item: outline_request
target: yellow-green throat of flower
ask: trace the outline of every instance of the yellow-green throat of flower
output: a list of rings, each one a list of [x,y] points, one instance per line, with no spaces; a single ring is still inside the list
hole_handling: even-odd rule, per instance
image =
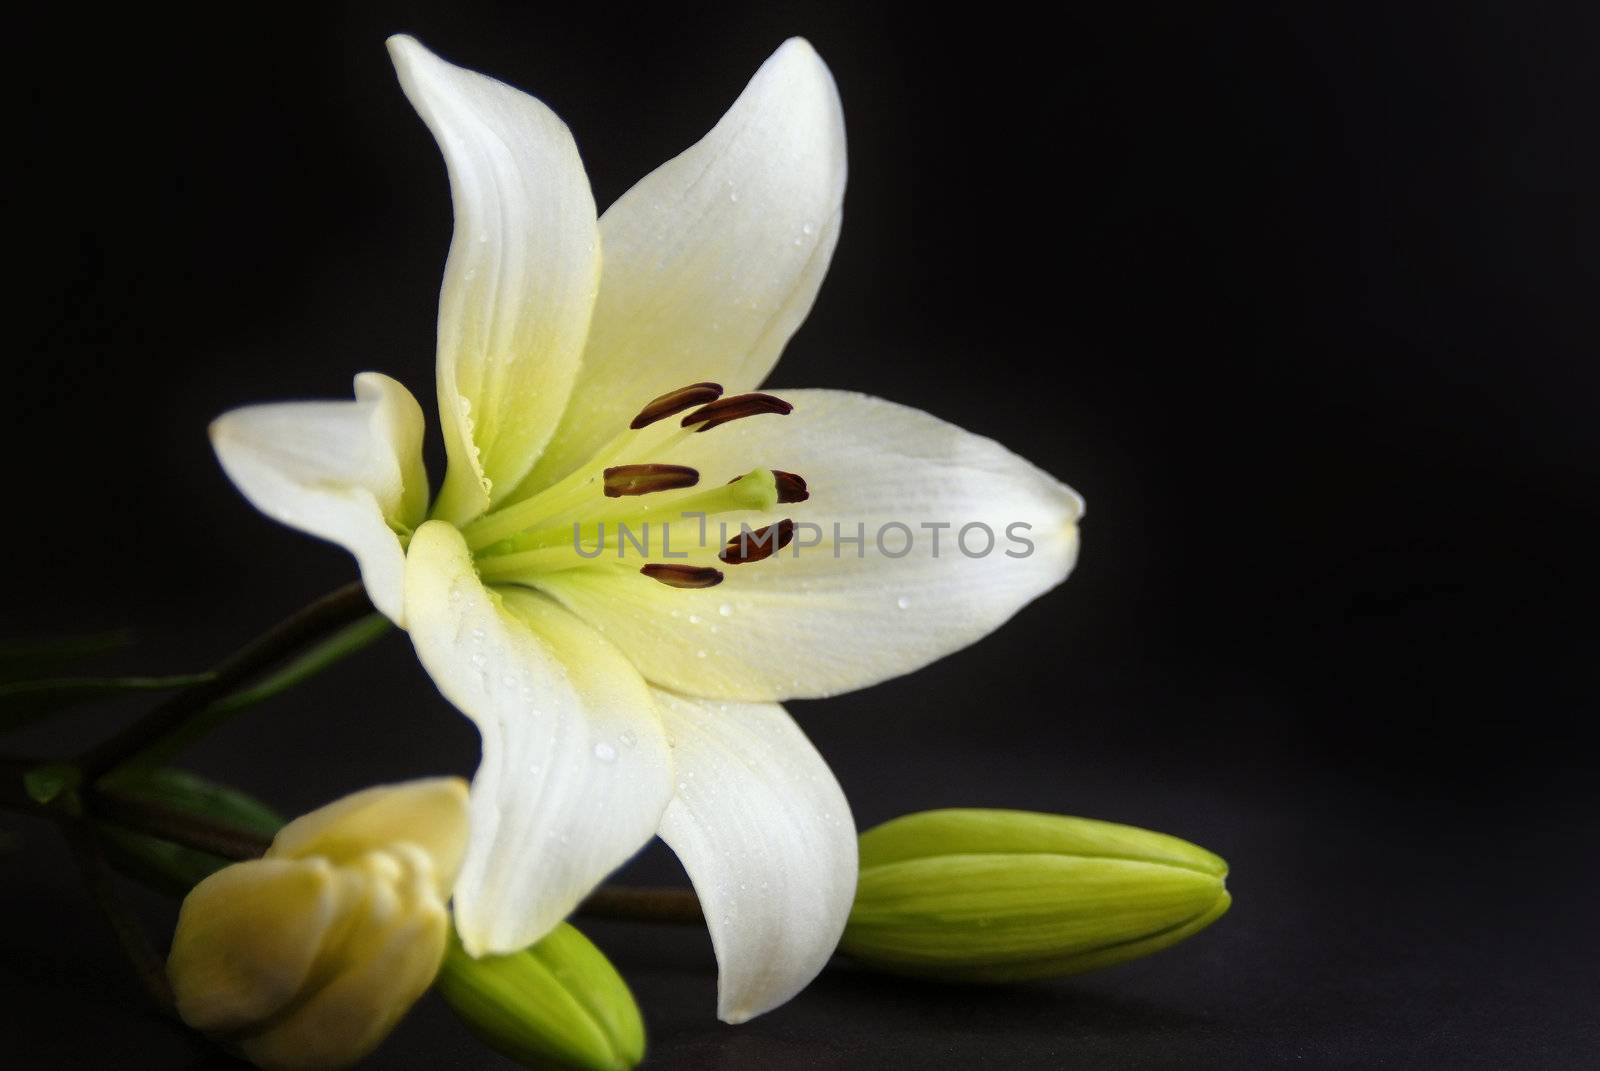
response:
[[[699,382],[661,395],[642,408],[627,427],[584,465],[545,489],[480,517],[463,527],[463,534],[483,581],[537,586],[541,576],[576,568],[627,568],[672,587],[703,589],[723,582],[723,567],[763,561],[788,545],[794,537],[794,521],[787,518],[754,530],[741,523],[732,538],[710,541],[711,518],[721,518],[716,530],[725,530],[729,514],[771,512],[778,504],[804,502],[810,495],[803,477],[766,467],[749,470],[720,485],[701,486],[702,474],[695,467],[659,462],[616,464],[637,448],[640,431],[682,413],[677,431],[651,449],[662,457],[689,435],[708,432],[725,423],[764,414],[787,415],[794,407],[771,394],[749,393],[724,397],[720,384]]]

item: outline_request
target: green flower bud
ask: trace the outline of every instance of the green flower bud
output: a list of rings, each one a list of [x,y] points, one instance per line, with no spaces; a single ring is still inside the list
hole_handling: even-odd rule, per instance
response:
[[[563,923],[538,943],[518,953],[472,958],[454,935],[434,988],[483,1041],[526,1066],[594,1071],[627,1071],[644,1059],[645,1037],[641,1015],[626,983],[602,952],[572,926]]]
[[[1003,810],[951,809],[910,814],[873,828],[860,836],[860,875],[855,902],[839,948],[864,964],[893,973],[951,981],[1008,982],[1072,974],[1145,956],[1195,934],[1226,912],[1232,900],[1224,885],[1228,867],[1220,857],[1177,838],[1129,826],[1072,817]]]

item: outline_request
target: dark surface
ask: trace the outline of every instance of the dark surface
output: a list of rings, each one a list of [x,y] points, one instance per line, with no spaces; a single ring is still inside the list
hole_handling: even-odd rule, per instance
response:
[[[77,13],[15,27],[7,70],[11,354],[0,442],[11,461],[4,634],[44,634],[132,623],[143,639],[128,669],[188,671],[354,574],[345,555],[258,518],[215,468],[203,428],[220,411],[253,400],[346,395],[353,372],[374,367],[430,394],[434,302],[450,226],[443,167],[390,74],[381,39],[396,30],[545,98],[574,128],[601,205],[710,126],[765,55],[790,33],[809,35],[838,77],[852,140],[847,222],[829,282],[776,380],[881,393],[990,434],[1074,484],[1091,504],[1076,575],[994,637],[913,677],[794,710],[839,774],[861,825],[932,805],[1003,805],[1091,815],[1173,831],[1230,858],[1235,908],[1211,930],[1151,960],[1058,983],[994,990],[924,986],[835,969],[787,1007],[738,1029],[715,1022],[713,965],[704,932],[612,924],[590,929],[638,989],[658,1067],[1583,1067],[1600,1056],[1595,691],[1600,215],[1600,17],[1589,4],[1454,4],[1174,5],[1047,26],[992,9],[955,21],[780,6],[703,7],[645,19],[602,8],[393,6],[299,21],[284,9],[105,22]],[[143,1014],[65,854],[47,829],[5,821],[22,842],[0,862],[0,1001],[10,1067],[223,1066],[206,1048]],[[194,764],[296,813],[373,781],[473,767],[476,736],[435,694],[401,637],[233,723],[194,752]],[[501,1067],[430,1000],[372,1062],[379,1067]],[[631,875],[672,881],[676,864],[657,849]],[[116,723],[111,712],[72,721],[67,738]],[[171,906],[146,904],[159,937]]]

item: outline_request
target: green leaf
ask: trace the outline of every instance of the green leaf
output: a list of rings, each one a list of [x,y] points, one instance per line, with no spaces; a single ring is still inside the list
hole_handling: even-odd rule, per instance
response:
[[[231,860],[107,823],[96,823],[97,833],[113,866],[128,877],[175,897],[183,897],[204,878],[230,864]]]
[[[81,785],[81,772],[75,767],[68,764],[47,764],[29,770],[23,774],[23,784],[30,798],[40,805],[48,805],[66,793],[76,790]]]
[[[0,733],[16,731],[51,715],[102,699],[136,693],[177,690],[213,679],[210,673],[158,677],[56,678],[8,682],[0,685]]]
[[[279,815],[254,797],[183,770],[171,768],[131,768],[120,770],[102,780],[100,787],[122,798],[153,804],[181,815],[195,817],[270,839],[284,823]],[[204,878],[230,864],[231,860],[105,821],[96,823],[111,863],[126,876],[175,896],[184,896]]]
[[[87,659],[126,647],[132,643],[132,633],[126,629],[68,637],[41,639],[33,638],[0,640],[0,681],[53,677]]]
[[[234,829],[271,839],[282,826],[285,820],[273,810],[250,795],[180,769],[164,768],[130,767],[115,772],[102,780],[99,787],[122,798],[153,805],[184,815],[190,815]]]
[[[274,696],[308,679],[346,657],[364,648],[388,632],[392,625],[383,615],[375,613],[354,622],[247,689],[232,694],[214,704],[211,708],[220,713],[229,714]]]

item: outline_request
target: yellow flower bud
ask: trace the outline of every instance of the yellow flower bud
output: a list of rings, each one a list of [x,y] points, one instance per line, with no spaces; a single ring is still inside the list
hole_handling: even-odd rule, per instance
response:
[[[865,964],[898,974],[970,982],[1007,982],[1071,974],[1134,959],[1168,947],[1208,926],[1230,907],[1224,860],[1178,838],[1137,828],[1086,819],[1018,811],[955,809],[911,814],[871,829],[860,836],[860,873],[856,897],[840,949]]]
[[[467,830],[467,788],[459,778],[440,778],[372,788],[344,798],[293,821],[280,830],[264,858],[225,867],[196,886],[182,905],[167,968],[180,1014],[191,1027],[220,1035],[257,1066],[269,1069],[339,1068],[357,1061],[379,1043],[431,983],[443,958],[450,926],[446,904],[465,849]]]

